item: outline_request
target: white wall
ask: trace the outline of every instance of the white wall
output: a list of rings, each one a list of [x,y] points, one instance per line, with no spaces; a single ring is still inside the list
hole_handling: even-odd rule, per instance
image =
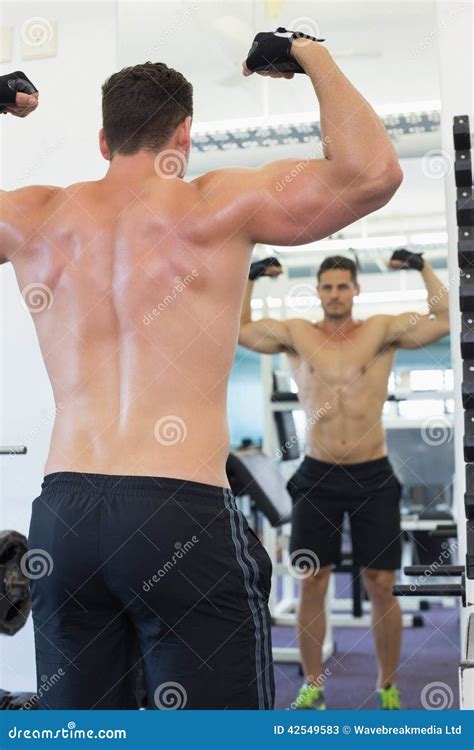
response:
[[[101,121],[101,85],[107,76],[117,69],[116,48],[116,2],[56,2],[2,2],[1,24],[14,27],[14,59],[0,66],[1,74],[22,68],[40,91],[41,107],[26,120],[10,117],[0,118],[1,159],[0,172],[2,189],[12,189],[23,185],[41,183],[62,185],[100,177],[108,167],[98,151],[97,136]],[[27,534],[32,500],[39,493],[52,425],[54,405],[51,390],[42,361],[32,322],[21,304],[12,268],[8,264],[0,268],[0,328],[1,332],[0,357],[0,444],[28,443],[28,456],[0,456],[0,529],[11,528]],[[14,638],[0,637],[0,687],[12,690],[35,689],[33,640],[31,621]],[[39,15],[58,22],[58,57],[32,61],[21,60],[20,29],[26,20]]]

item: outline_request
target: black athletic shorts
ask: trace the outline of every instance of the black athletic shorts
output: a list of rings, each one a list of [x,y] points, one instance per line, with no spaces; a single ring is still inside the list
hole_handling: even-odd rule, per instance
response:
[[[275,702],[269,605],[272,567],[268,554],[248,524],[229,490],[194,482],[165,478],[64,473],[46,475],[40,496],[34,501],[29,537],[29,564],[32,592],[39,701],[39,709],[136,709],[136,667],[142,666],[149,709],[272,709]]]
[[[305,457],[297,472],[289,481],[287,486],[293,500],[292,528],[290,551],[297,563],[300,550],[302,565],[305,557],[302,551],[306,550],[317,556],[320,565],[337,564],[341,561],[342,533],[344,516],[346,512],[350,523],[352,546],[353,564],[381,570],[397,570],[401,564],[401,539],[400,508],[401,486],[387,458],[354,464],[332,464]]]

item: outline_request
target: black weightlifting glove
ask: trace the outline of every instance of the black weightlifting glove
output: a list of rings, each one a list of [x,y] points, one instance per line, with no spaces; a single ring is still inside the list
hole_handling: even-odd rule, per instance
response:
[[[326,41],[323,39],[318,39],[298,31],[288,31],[284,27],[280,27],[274,32],[260,32],[255,37],[247,57],[246,64],[247,68],[253,72],[259,72],[264,71],[284,73],[288,72],[293,73],[306,73],[303,69],[291,55],[292,39],[303,38],[319,42]]]
[[[409,251],[405,249],[397,249],[393,254],[390,261],[398,261],[403,263],[407,268],[420,271],[423,270],[424,264],[423,257],[421,253],[414,253]]]
[[[276,267],[280,269],[283,268],[277,258],[273,257],[268,257],[266,258],[252,263],[250,267],[249,276],[249,280],[253,281],[261,276],[265,275],[266,270],[270,267]]]
[[[0,75],[0,112],[5,112],[5,105],[15,104],[17,91],[29,94],[37,93],[38,90],[22,71],[16,71],[6,75]]]

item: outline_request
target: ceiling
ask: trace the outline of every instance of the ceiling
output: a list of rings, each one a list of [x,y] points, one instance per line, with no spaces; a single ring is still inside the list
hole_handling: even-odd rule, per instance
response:
[[[244,80],[240,68],[256,32],[283,26],[321,34],[343,70],[373,105],[395,105],[400,103],[439,99],[436,40],[436,3],[429,2],[371,0],[363,2],[304,2],[300,0],[258,0],[234,2],[207,0],[162,0],[158,2],[118,2],[118,45],[120,66],[131,65],[147,60],[163,61],[181,71],[195,86],[195,122],[313,111],[317,109],[317,101],[307,76],[297,76],[291,81],[265,79],[257,75]]]

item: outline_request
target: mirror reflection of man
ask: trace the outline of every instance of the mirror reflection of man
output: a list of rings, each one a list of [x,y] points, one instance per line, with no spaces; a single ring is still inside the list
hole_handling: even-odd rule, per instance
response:
[[[401,644],[402,619],[400,606],[392,591],[401,562],[401,535],[399,506],[401,487],[388,460],[382,413],[396,350],[422,348],[437,341],[449,333],[448,292],[425,259],[420,254],[398,249],[389,263],[392,268],[409,268],[420,272],[427,289],[429,308],[428,314],[375,315],[363,321],[353,318],[354,299],[360,292],[355,262],[340,255],[326,258],[318,269],[317,290],[324,316],[317,324],[300,318],[281,321],[266,318],[256,321],[251,320],[251,301],[253,282],[249,281],[242,310],[239,344],[259,352],[271,354],[285,352],[288,356],[308,425],[305,459],[287,485],[294,503],[290,552],[297,559],[298,550],[311,551],[316,565],[302,581],[297,623],[305,680],[296,700],[296,708],[325,708],[324,691],[319,678],[322,674],[322,650],[325,634],[325,599],[332,568],[341,558],[343,516],[348,513],[351,529],[353,562],[361,567],[365,587],[372,604],[372,627],[378,664],[377,691],[382,709],[400,709],[400,695],[395,682]],[[261,275],[274,276],[283,271],[276,260],[273,264],[260,262]]]

